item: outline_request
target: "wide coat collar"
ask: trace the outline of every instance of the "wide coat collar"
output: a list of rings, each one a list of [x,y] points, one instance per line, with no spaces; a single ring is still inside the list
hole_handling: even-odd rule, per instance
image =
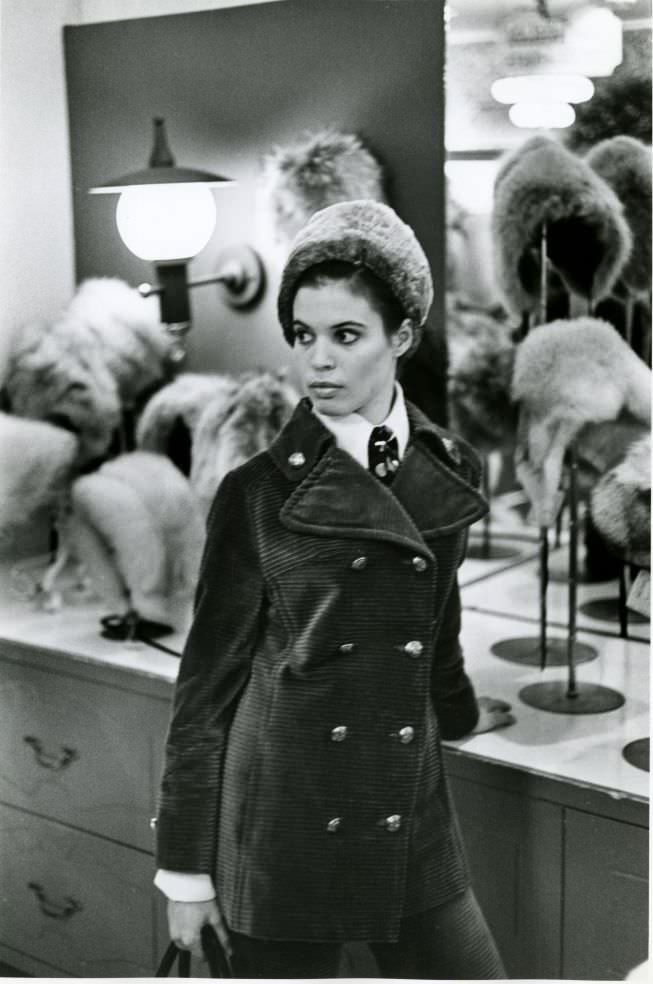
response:
[[[312,412],[310,400],[302,399],[291,419],[269,449],[278,467],[296,486],[282,508],[279,516],[286,527],[297,531],[326,536],[359,537],[387,540],[429,552],[425,539],[445,535],[472,524],[487,512],[486,500],[467,479],[463,456],[448,436],[407,400],[407,408],[411,433],[405,455],[393,481],[391,490],[336,445],[334,437]]]

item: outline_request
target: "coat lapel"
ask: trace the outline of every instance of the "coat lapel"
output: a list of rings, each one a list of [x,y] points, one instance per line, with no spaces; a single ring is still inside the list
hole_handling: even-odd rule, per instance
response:
[[[311,412],[309,401],[301,401],[292,419],[270,449],[272,456],[286,475],[298,483],[280,511],[281,521],[290,529],[319,535],[377,539],[399,543],[423,552],[428,550],[424,538],[446,534],[469,524],[482,516],[486,510],[483,497],[443,460],[442,440],[436,428],[413,407],[409,407],[411,436],[407,450],[390,489],[357,463],[351,456],[337,447],[333,436]]]

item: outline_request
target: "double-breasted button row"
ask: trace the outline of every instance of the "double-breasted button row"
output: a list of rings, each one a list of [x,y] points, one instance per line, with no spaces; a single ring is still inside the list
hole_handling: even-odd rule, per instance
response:
[[[392,833],[397,832],[402,827],[402,817],[398,814],[393,814],[380,821],[381,825],[388,831]],[[337,833],[341,828],[343,822],[341,817],[334,817],[327,822],[325,830],[329,833]]]

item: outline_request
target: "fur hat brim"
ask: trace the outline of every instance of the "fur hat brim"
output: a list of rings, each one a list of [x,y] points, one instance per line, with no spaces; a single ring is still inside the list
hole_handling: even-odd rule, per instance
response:
[[[496,282],[509,311],[516,317],[536,309],[539,302],[540,276],[540,243],[542,226],[547,223],[547,256],[567,288],[573,293],[595,302],[606,296],[614,285],[631,251],[631,236],[620,201],[609,186],[582,160],[551,139],[538,136],[527,141],[503,161],[495,180],[492,231]]]

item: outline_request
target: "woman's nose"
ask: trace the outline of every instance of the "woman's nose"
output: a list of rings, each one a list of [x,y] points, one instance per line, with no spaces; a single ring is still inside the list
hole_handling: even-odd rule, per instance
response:
[[[334,359],[332,349],[329,340],[318,338],[313,348],[312,355],[312,365],[315,370],[321,369],[323,370],[333,368],[334,364]]]

